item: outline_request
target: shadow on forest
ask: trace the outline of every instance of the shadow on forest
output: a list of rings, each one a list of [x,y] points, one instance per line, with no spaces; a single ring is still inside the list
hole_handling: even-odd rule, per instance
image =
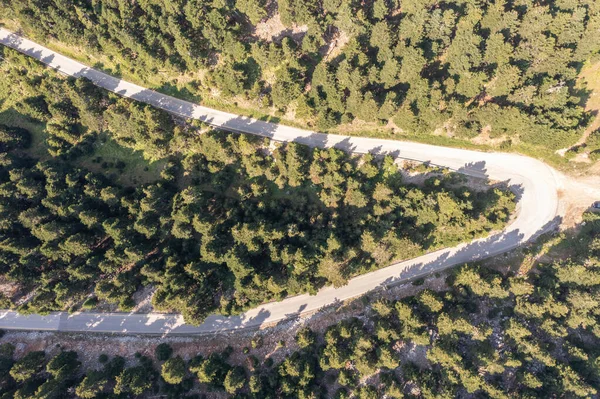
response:
[[[262,308],[257,311],[249,311],[243,314],[228,317],[213,315],[209,316],[201,326],[196,327],[184,324],[181,315],[167,314],[163,315],[113,314],[98,314],[93,316],[86,314],[64,315],[61,319],[60,331],[82,331],[136,333],[146,333],[150,332],[163,335],[174,334],[199,334],[232,332],[242,328],[259,329],[271,316],[271,311]],[[481,260],[511,250],[524,243],[522,233],[518,229],[502,233],[461,246],[457,249],[443,250],[430,254],[431,261],[412,264],[408,261],[389,267],[397,267],[403,263],[407,265],[397,276],[387,279],[372,290],[384,289],[399,284],[406,283],[449,268],[458,265]],[[268,324],[283,325],[288,322],[298,319],[308,307],[308,303],[302,303],[294,312],[286,313],[278,320]],[[529,241],[555,228],[561,221],[561,217],[556,217],[537,231]],[[337,309],[344,303],[336,297],[332,302],[322,308]]]
[[[335,148],[348,152],[372,153],[376,156],[390,155],[397,158],[402,156],[401,150],[383,145],[371,147],[360,147],[352,141],[351,137],[330,135],[285,127],[279,132],[280,126],[264,121],[240,116],[233,118],[227,113],[211,110],[208,116],[205,108],[189,102],[164,95],[127,83],[116,77],[86,67],[73,72],[71,76],[86,78],[99,86],[123,96],[146,103],[184,117],[198,119],[221,130],[244,133],[249,132],[259,136],[275,139],[276,134],[278,140],[292,141],[312,147]],[[172,315],[98,314],[94,316],[87,314],[61,315],[61,330],[66,331],[82,331],[140,333],[151,331],[160,334],[195,334],[230,331],[244,327],[258,327],[267,321],[272,315],[269,310],[262,308],[256,311],[249,311],[243,314],[229,317],[217,316],[209,316],[201,326],[195,327],[184,324],[181,315]],[[383,288],[404,282],[460,264],[479,260],[510,250],[523,243],[524,235],[517,228],[452,249],[443,250],[424,256],[431,261],[412,264],[408,260],[405,267],[399,274],[382,282],[377,288]],[[471,176],[488,179],[485,161],[466,164],[456,171]],[[21,51],[55,68],[61,68],[56,63],[56,55],[44,56],[42,51],[31,49]],[[295,312],[285,314],[281,319],[298,318],[308,307],[308,303],[301,304]],[[13,35],[3,42],[12,47],[21,48],[22,38],[17,35]],[[540,235],[556,225],[561,219],[557,217],[542,227],[534,236]],[[522,195],[522,186],[511,187],[517,195]],[[326,306],[333,306],[340,301],[336,299]]]
[[[489,180],[489,177],[487,173],[486,162],[484,161],[480,161],[476,162],[468,163],[462,167],[457,170],[457,172],[463,174],[487,180]]]
[[[556,216],[536,232],[527,241],[523,241],[524,235],[517,229],[506,232],[499,233],[487,238],[482,239],[460,246],[458,250],[442,250],[434,253],[439,255],[429,262],[413,264],[402,271],[398,276],[388,279],[380,285],[385,288],[417,279],[433,273],[438,272],[457,265],[477,261],[509,251],[523,244],[534,240],[541,235],[555,229],[562,221],[562,217]]]

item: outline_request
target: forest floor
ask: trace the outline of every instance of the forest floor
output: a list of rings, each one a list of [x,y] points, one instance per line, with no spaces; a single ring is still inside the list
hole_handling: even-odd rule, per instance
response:
[[[581,222],[582,218],[583,212],[591,210],[593,202],[600,200],[600,173],[590,174],[579,176],[571,176],[561,175],[560,179],[562,187],[559,191],[559,204],[560,208],[559,213],[563,218],[561,225],[561,229],[568,229],[573,228]]]

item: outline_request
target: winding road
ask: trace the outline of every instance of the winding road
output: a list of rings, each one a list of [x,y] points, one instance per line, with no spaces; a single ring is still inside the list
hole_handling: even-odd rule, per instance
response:
[[[481,259],[508,251],[555,227],[560,219],[558,208],[558,190],[561,185],[557,172],[538,160],[514,154],[488,153],[391,140],[326,134],[265,122],[212,109],[168,96],[113,77],[61,55],[5,29],[0,28],[0,43],[34,58],[66,75],[87,78],[99,86],[125,97],[131,98],[188,118],[199,119],[220,129],[257,135],[283,142],[296,142],[315,147],[334,147],[356,153],[388,153],[400,158],[433,163],[469,175],[507,182],[518,195],[517,216],[505,230],[489,237],[451,248],[437,251],[354,278],[346,285],[340,288],[326,287],[313,296],[303,295],[288,298],[283,301],[265,304],[237,316],[209,316],[201,326],[186,325],[180,315],[109,313],[53,313],[49,315],[20,315],[12,311],[0,311],[0,329],[44,330],[72,332],[105,332],[143,334],[194,334],[219,332],[268,325],[303,314],[317,311],[322,308],[371,291],[419,277],[460,264]]]

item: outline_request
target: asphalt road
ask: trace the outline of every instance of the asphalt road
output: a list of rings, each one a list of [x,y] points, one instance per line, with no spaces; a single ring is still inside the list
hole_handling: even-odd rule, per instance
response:
[[[357,153],[388,153],[400,158],[421,161],[447,167],[472,176],[487,177],[493,180],[507,181],[518,195],[517,218],[501,233],[452,248],[435,252],[354,278],[345,286],[339,288],[325,287],[314,296],[304,295],[288,298],[283,301],[265,304],[235,317],[211,316],[201,326],[195,327],[184,324],[180,315],[108,313],[54,313],[46,316],[36,315],[20,315],[11,311],[0,311],[0,328],[35,330],[158,334],[175,333],[208,333],[262,326],[314,311],[373,290],[402,282],[456,265],[481,259],[508,251],[554,227],[558,221],[558,191],[560,184],[554,171],[543,163],[534,159],[513,154],[488,153],[391,140],[325,134],[256,120],[208,108],[158,93],[108,75],[70,59],[0,27],[0,43],[26,54],[67,75],[88,78],[97,85],[123,96],[135,99],[186,117],[198,119],[225,130],[259,135],[283,142],[292,141],[318,147],[334,147]]]

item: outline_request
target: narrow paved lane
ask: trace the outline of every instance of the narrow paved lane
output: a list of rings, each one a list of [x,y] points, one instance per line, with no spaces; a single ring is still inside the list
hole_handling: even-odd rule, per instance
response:
[[[239,316],[211,316],[199,328],[183,324],[181,316],[155,314],[145,315],[118,313],[56,313],[46,316],[35,315],[25,316],[9,311],[0,311],[0,328],[15,329],[162,334],[169,333],[207,333],[259,326],[276,322],[321,308],[365,293],[374,289],[405,281],[453,266],[506,252],[555,226],[558,218],[558,183],[555,172],[545,164],[534,159],[513,154],[487,153],[399,141],[325,134],[256,120],[204,107],[156,92],[105,74],[61,55],[0,27],[0,43],[26,54],[67,75],[87,78],[99,86],[119,94],[189,118],[199,119],[224,130],[253,134],[284,142],[296,142],[318,147],[334,147],[357,153],[388,153],[400,158],[421,161],[447,167],[465,174],[508,182],[519,195],[516,220],[502,232],[480,240],[435,252],[354,278],[346,286],[338,288],[326,287],[313,296],[303,295],[260,306]]]

